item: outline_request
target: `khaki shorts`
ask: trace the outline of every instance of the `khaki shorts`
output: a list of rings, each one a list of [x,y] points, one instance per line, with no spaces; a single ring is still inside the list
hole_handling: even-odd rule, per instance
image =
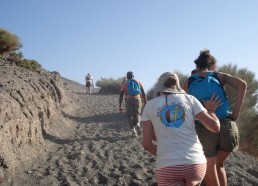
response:
[[[130,128],[136,127],[134,126],[138,123],[140,123],[141,118],[140,118],[142,107],[142,105],[141,98],[127,98],[126,103],[126,111],[129,124]]]
[[[239,136],[238,128],[235,122],[229,119],[224,119],[220,121],[220,132],[218,133],[214,133],[205,128],[201,123],[197,121],[196,126],[196,131],[198,135],[200,141],[203,146],[204,153],[206,157],[215,157],[218,151],[232,152],[238,149],[240,137]]]

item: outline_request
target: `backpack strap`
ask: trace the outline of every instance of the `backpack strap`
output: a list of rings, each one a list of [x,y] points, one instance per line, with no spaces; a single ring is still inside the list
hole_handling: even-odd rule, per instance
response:
[[[213,71],[212,76],[213,77],[218,80],[219,84],[221,87],[223,91],[223,93],[226,99],[228,99],[224,88],[220,80],[216,71]]]
[[[212,71],[214,72],[210,75],[213,77],[218,80],[219,83],[222,87],[222,84],[220,80],[216,71]]]

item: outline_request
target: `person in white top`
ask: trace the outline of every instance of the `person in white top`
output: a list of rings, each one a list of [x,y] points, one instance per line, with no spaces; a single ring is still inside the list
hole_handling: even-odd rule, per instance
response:
[[[85,84],[86,88],[86,93],[91,93],[92,92],[91,88],[92,89],[93,86],[94,88],[93,76],[90,74],[92,73],[88,73],[86,77],[85,75],[85,79],[86,85]]]
[[[213,132],[219,132],[220,128],[220,123],[214,112],[221,103],[219,98],[212,96],[208,103],[204,103],[205,107],[193,96],[186,94],[184,90],[180,88],[179,81],[177,74],[169,72],[165,72],[160,76],[154,90],[155,90],[159,96],[147,102],[142,114],[141,119],[143,123],[142,142],[143,148],[153,155],[157,156],[156,163],[156,173],[158,185],[199,185],[205,176],[206,166],[206,159],[202,147],[195,129],[195,124],[194,120],[197,119],[203,123],[207,129]]]

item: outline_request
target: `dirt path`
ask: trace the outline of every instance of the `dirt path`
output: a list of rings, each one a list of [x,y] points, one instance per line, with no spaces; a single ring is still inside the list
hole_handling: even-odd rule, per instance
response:
[[[85,94],[84,86],[70,81],[65,81],[65,87],[67,96],[70,100],[70,104],[62,110],[62,118],[59,123],[53,124],[52,128],[52,132],[46,135],[46,145],[41,147],[46,150],[35,160],[23,164],[17,172],[16,176],[5,185],[20,186],[101,186],[105,185],[110,186],[136,186],[140,185],[149,186],[156,186],[156,179],[153,170],[155,162],[155,158],[143,150],[141,143],[141,139],[133,137],[131,132],[128,127],[125,115],[118,112],[118,95],[92,94]],[[226,163],[226,168],[228,176],[228,185],[232,186],[249,185],[258,185],[258,160],[246,153],[236,152],[231,154]]]
[[[60,124],[60,131],[69,133],[68,129],[71,131],[67,138],[61,138],[58,136],[49,135],[45,153],[36,160],[32,162],[32,165],[26,166],[26,170],[15,178],[14,185],[19,186],[33,186],[37,185],[44,186],[64,186],[109,185],[157,185],[153,171],[155,161],[154,157],[145,152],[141,145],[141,139],[133,137],[131,132],[128,127],[125,115],[118,112],[118,95],[106,95],[93,93],[89,95],[84,93],[84,87],[77,88],[76,91],[68,88],[68,95],[74,103],[64,109],[63,114],[66,122],[70,123],[69,127],[64,130]]]

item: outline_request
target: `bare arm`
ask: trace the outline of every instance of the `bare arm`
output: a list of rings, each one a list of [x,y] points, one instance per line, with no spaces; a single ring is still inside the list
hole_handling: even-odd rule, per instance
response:
[[[120,91],[119,102],[119,107],[121,107],[123,99],[124,93],[123,91]]]
[[[93,78],[91,79],[92,83],[92,87],[94,88],[94,82]]]
[[[235,76],[232,76],[232,75],[220,72],[218,73],[219,77],[224,85],[227,84],[231,86],[236,89],[236,101],[235,108],[233,109],[231,117],[236,120],[237,119],[238,119],[243,103],[247,87],[247,83],[243,80]]]
[[[147,102],[147,97],[145,93],[144,89],[141,84],[141,89],[142,97],[144,101],[144,104],[148,103]]]
[[[119,102],[119,111],[122,112],[123,112],[122,104],[124,93],[123,91],[120,91]]]
[[[142,140],[142,144],[145,150],[146,150],[150,153],[155,156],[157,155],[157,146],[153,143],[153,139],[154,140],[156,139],[154,129],[151,121],[149,119],[148,121],[144,121],[143,124]]]
[[[209,130],[216,133],[220,131],[220,123],[218,118],[217,118],[215,113],[214,112],[210,112],[204,111],[196,115],[197,119]]]
[[[188,78],[184,83],[182,88],[187,94],[188,90]]]

